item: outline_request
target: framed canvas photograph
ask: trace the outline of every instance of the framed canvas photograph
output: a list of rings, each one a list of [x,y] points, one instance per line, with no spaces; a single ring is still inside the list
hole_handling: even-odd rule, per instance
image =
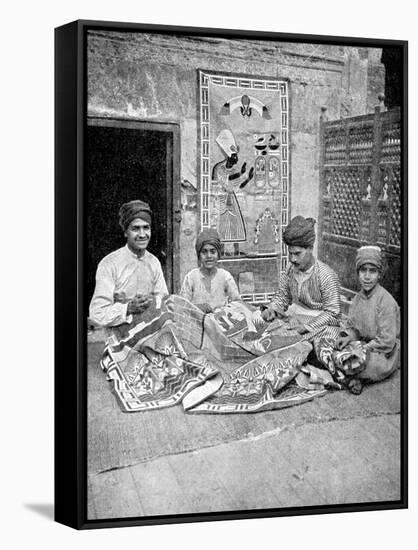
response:
[[[355,38],[89,21],[76,21],[55,29],[56,156],[55,161],[55,508],[56,520],[77,529],[403,508],[407,508],[407,41]]]

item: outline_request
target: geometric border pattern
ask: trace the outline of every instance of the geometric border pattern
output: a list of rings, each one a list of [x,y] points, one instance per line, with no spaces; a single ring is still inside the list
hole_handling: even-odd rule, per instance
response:
[[[210,223],[210,203],[211,187],[210,164],[210,89],[209,84],[231,88],[245,88],[249,90],[276,90],[280,93],[281,115],[281,165],[282,183],[281,226],[282,230],[288,224],[289,208],[289,133],[289,108],[288,85],[287,81],[277,79],[234,76],[230,74],[220,73],[215,74],[199,70],[200,118],[200,195],[201,229],[208,228]],[[282,243],[282,262],[281,268],[284,272],[287,267],[287,247]]]

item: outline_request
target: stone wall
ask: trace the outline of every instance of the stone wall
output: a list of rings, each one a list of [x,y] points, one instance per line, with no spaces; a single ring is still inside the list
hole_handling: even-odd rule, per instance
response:
[[[290,98],[290,214],[318,217],[319,171],[319,118],[322,106],[326,106],[328,119],[351,116],[372,111],[374,94],[384,90],[384,72],[378,49],[265,41],[194,37],[158,34],[91,31],[88,38],[88,112],[90,116],[179,123],[181,131],[181,156],[182,216],[180,240],[181,256],[181,281],[187,271],[196,266],[194,243],[199,224],[196,193],[197,187],[197,68],[288,79]]]

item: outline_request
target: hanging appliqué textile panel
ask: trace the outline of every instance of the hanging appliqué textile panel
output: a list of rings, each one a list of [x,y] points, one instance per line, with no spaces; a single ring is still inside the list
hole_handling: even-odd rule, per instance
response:
[[[244,271],[242,279],[244,289],[239,289],[254,303],[256,294],[262,299],[267,300],[269,292],[276,290],[267,281],[277,280],[277,273],[287,268],[287,250],[282,244],[282,230],[288,224],[290,179],[289,168],[289,90],[287,81],[273,78],[237,75],[199,70],[199,100],[200,124],[199,163],[201,228],[216,227],[221,239],[224,267],[231,271],[239,284],[239,276]],[[241,260],[245,269],[236,264]]]

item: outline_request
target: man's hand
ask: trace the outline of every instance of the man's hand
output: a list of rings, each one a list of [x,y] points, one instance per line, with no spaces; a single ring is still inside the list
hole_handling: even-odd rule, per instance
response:
[[[267,308],[261,312],[261,315],[264,320],[268,322],[269,322],[273,321],[276,317],[276,313],[273,309],[269,308]]]
[[[309,330],[306,325],[305,325],[301,323],[297,326],[295,328],[296,331],[301,335],[307,334],[309,331]]]
[[[141,295],[139,294],[129,301],[127,309],[127,315],[133,314],[137,314],[141,313],[147,309],[151,305],[152,301],[152,297],[149,295]]]
[[[301,335],[305,334],[309,332],[310,332],[308,326],[300,322],[297,318],[293,317],[289,317],[288,319],[288,323],[287,330],[293,330],[297,332]]]
[[[196,304],[199,309],[204,313],[212,313],[213,311],[212,307],[207,303],[204,303],[200,304]]]

